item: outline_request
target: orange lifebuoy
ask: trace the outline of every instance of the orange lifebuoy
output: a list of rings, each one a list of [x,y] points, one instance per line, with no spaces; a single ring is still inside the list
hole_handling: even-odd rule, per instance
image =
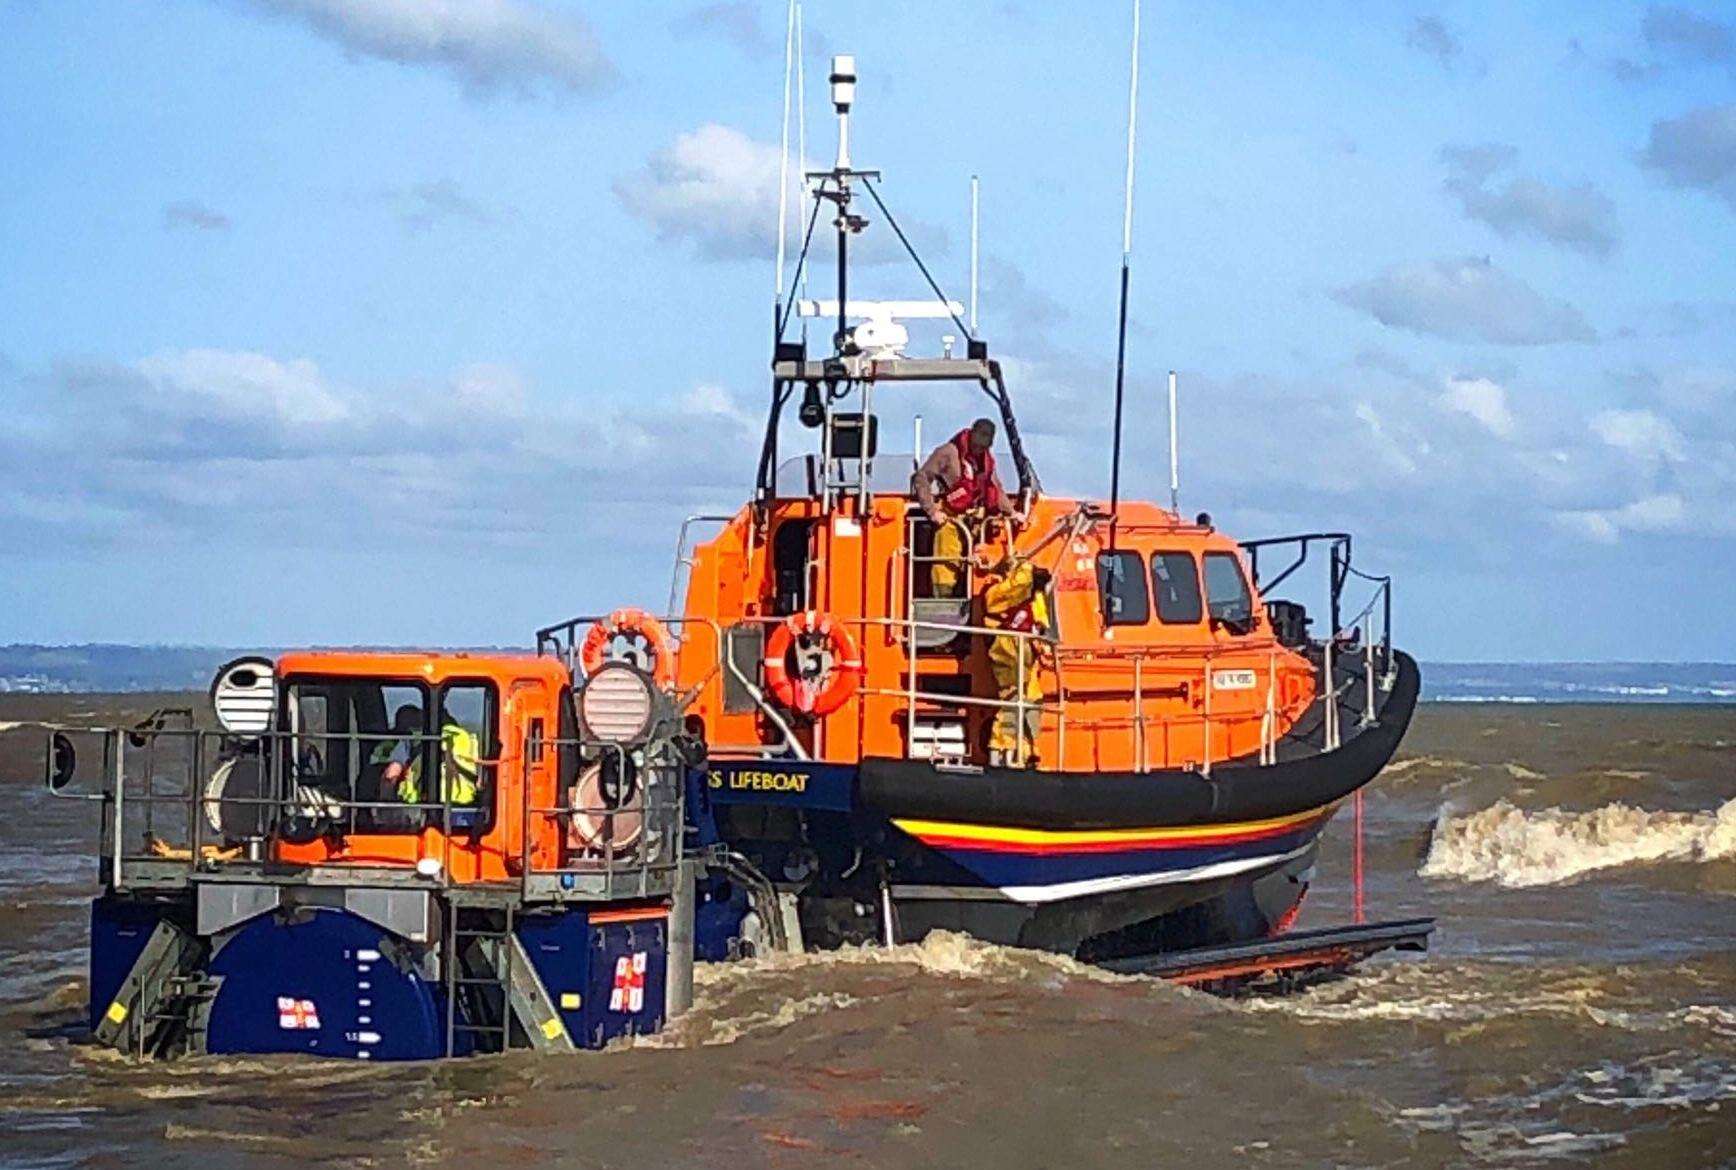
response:
[[[609,660],[607,652],[610,643],[618,636],[642,639],[648,648],[652,659],[650,674],[660,686],[673,686],[675,674],[675,657],[673,644],[666,629],[659,620],[645,611],[634,607],[625,607],[616,610],[590,627],[581,649],[580,661],[587,675],[594,674]]]
[[[763,663],[766,686],[773,698],[788,709],[807,715],[821,717],[838,710],[855,694],[864,668],[859,649],[849,631],[829,614],[810,610],[792,615],[774,628],[767,639]],[[816,680],[790,673],[788,658],[800,639],[820,643],[819,647],[831,660],[825,672]]]

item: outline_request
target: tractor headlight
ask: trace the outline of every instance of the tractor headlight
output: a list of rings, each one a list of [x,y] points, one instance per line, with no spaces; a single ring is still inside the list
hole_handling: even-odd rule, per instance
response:
[[[587,737],[621,745],[646,738],[654,717],[654,695],[650,680],[638,670],[622,662],[604,666],[589,678],[578,696],[578,713]]]

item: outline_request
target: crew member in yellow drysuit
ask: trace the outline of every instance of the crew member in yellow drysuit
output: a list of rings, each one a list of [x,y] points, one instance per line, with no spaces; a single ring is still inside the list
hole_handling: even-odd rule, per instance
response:
[[[1019,697],[1022,672],[1024,701],[1034,705],[1025,708],[1022,726],[1017,708],[998,708],[989,744],[991,764],[1020,767],[1033,763],[1032,753],[1038,728],[1043,688],[1038,676],[1039,654],[1037,638],[1016,635],[1046,635],[1051,631],[1047,595],[1050,578],[1048,570],[1034,567],[1028,560],[1017,560],[984,591],[985,624],[1011,632],[993,637],[987,654],[996,682],[998,700],[1011,703]]]

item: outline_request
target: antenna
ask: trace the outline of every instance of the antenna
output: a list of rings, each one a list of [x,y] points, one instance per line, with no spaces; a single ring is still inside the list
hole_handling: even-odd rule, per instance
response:
[[[1170,490],[1172,510],[1179,515],[1179,457],[1178,434],[1178,396],[1176,371],[1170,369],[1168,376],[1170,466]]]
[[[853,54],[833,55],[830,78],[832,100],[838,119],[838,149],[834,172],[837,190],[834,196],[838,209],[836,224],[837,240],[837,330],[834,347],[842,354],[848,342],[847,313],[847,260],[848,236],[852,230],[858,230],[849,211],[851,167],[849,157],[849,112],[853,102],[857,78]]]
[[[790,140],[791,93],[796,23],[796,0],[789,0],[786,23],[786,38],[781,127],[781,138],[774,303],[774,322],[779,311],[784,291],[789,193],[788,182]]]
[[[1110,510],[1111,514],[1111,544],[1113,548],[1114,518],[1118,509],[1129,286],[1132,231],[1136,126],[1139,68],[1140,1],[1133,0],[1133,20],[1126,170],[1124,193],[1124,221],[1119,310]]]
[[[972,174],[971,182],[970,285],[969,308],[970,331],[973,335],[977,332],[978,324],[979,254],[979,176]]]
[[[803,190],[806,194],[808,167],[806,145],[805,59],[804,54],[803,15],[801,0],[793,0],[794,10],[794,51],[796,78],[796,111],[799,173],[803,178]],[[798,276],[802,294],[806,295],[808,287],[808,265],[801,264]],[[801,338],[805,347],[807,339],[807,322],[803,320]]]

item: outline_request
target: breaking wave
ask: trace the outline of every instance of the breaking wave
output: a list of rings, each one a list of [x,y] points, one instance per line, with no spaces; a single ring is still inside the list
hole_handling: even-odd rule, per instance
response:
[[[1713,811],[1697,813],[1650,811],[1617,802],[1583,813],[1554,808],[1528,812],[1504,800],[1474,813],[1456,815],[1443,811],[1433,830],[1429,850],[1419,873],[1424,877],[1494,882],[1511,888],[1558,884],[1592,871],[1634,864],[1667,861],[1707,861],[1736,857],[1736,798]]]
[[[853,1008],[866,1008],[888,995],[933,990],[958,981],[996,984],[1042,994],[1082,983],[1139,987],[1145,994],[1173,1003],[1197,998],[1193,992],[1147,977],[1117,974],[1061,955],[988,943],[959,933],[936,929],[920,941],[892,946],[850,946],[828,951],[769,954],[743,961],[695,965],[695,995],[693,1007],[661,1035],[632,1041],[632,1046],[658,1048],[703,1047],[732,1043],[752,1034],[778,1031],[807,1019]],[[878,977],[893,971],[901,975],[895,983]]]

